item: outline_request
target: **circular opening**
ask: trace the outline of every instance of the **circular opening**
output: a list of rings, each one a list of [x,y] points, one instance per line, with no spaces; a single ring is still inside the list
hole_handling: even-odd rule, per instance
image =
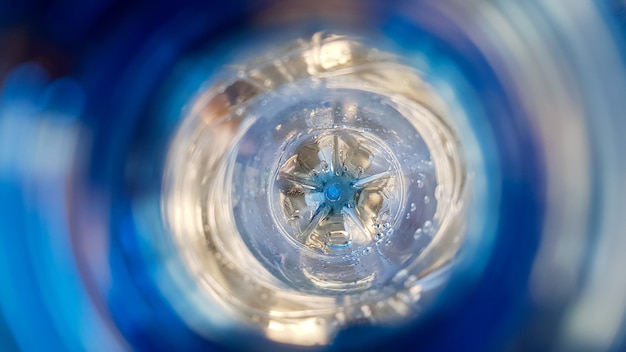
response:
[[[393,56],[368,47],[351,37],[315,35],[310,42],[299,41],[295,48],[279,57],[264,57],[238,69],[230,79],[215,85],[200,96],[173,141],[169,158],[164,209],[185,265],[201,284],[206,299],[222,309],[221,314],[262,332],[269,340],[300,345],[327,344],[340,329],[353,323],[393,323],[416,317],[424,298],[439,289],[445,280],[429,280],[441,276],[461,246],[465,228],[463,201],[469,196],[464,190],[466,176],[461,149],[434,91],[413,68],[399,64]],[[313,322],[311,329],[301,329],[301,325]]]

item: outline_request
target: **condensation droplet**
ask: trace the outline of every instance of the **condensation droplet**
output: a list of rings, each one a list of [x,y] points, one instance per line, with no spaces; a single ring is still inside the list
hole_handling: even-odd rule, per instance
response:
[[[410,275],[406,280],[404,283],[404,286],[407,288],[414,286],[418,279],[419,278],[415,275]]]
[[[435,189],[434,194],[436,199],[440,200],[443,199],[444,192],[444,188],[443,185],[438,185]]]
[[[430,234],[432,231],[433,226],[432,221],[428,220],[424,223],[423,228],[423,232],[426,234]]]
[[[361,310],[365,318],[370,318],[372,316],[372,312],[370,307],[367,305],[363,305],[362,307],[361,305]]]

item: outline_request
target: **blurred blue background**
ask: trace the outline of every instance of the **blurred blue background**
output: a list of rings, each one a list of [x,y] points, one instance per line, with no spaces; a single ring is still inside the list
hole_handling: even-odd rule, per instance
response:
[[[626,94],[626,4],[622,1],[333,1],[138,1],[92,0],[0,1],[0,350],[228,350],[228,338],[217,342],[191,329],[156,284],[162,264],[145,235],[162,224],[157,211],[137,215],[137,203],[158,208],[165,155],[180,114],[210,75],[220,71],[232,52],[251,41],[262,43],[277,32],[308,33],[319,29],[340,30],[386,38],[408,59],[425,56],[432,73],[440,75],[461,97],[477,135],[493,136],[493,141],[481,140],[499,200],[497,212],[484,212],[494,233],[477,262],[484,266],[472,280],[454,279],[442,302],[425,318],[389,332],[379,327],[360,327],[343,332],[328,350],[376,348],[395,350],[626,350],[626,258],[625,205]],[[473,273],[471,267],[459,273]]]

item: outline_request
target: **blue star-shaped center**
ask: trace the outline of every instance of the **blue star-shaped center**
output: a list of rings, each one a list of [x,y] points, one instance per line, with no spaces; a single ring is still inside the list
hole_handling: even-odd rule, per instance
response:
[[[395,184],[386,158],[376,156],[380,151],[363,139],[335,134],[303,143],[292,156],[287,159],[279,170],[277,181],[283,197],[283,213],[288,220],[298,240],[312,247],[324,250],[349,247],[357,237],[360,243],[370,242],[377,234],[377,230],[389,209],[388,202],[389,195]]]

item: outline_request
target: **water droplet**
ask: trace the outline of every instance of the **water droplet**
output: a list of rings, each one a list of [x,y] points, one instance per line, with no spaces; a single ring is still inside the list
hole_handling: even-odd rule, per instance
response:
[[[243,114],[244,110],[243,108],[238,108],[235,113],[237,116],[241,116]]]
[[[419,228],[419,230],[418,228],[414,234],[414,239],[419,239],[423,232],[421,228]]]
[[[427,204],[431,201],[430,200],[429,196],[424,196],[424,203]]]
[[[415,285],[418,279],[418,277],[414,275],[410,275],[406,280],[404,283],[404,286],[407,288],[411,287]]]
[[[414,302],[418,301],[421,297],[422,287],[421,285],[415,285],[411,287],[410,286],[409,292],[413,302]]]
[[[425,183],[421,180],[417,180],[416,183],[417,183],[417,187],[419,188],[423,188],[424,184]]]
[[[365,318],[370,318],[372,314],[371,308],[367,305],[363,305],[362,307],[361,305],[361,310]]]
[[[394,278],[394,281],[399,282],[400,282],[404,281],[408,274],[408,271],[405,269],[401,269],[403,270],[398,271]]]
[[[444,189],[443,185],[438,185],[435,189],[434,195],[435,193],[435,198],[439,200],[443,198]]]
[[[410,296],[405,292],[401,292],[397,294],[397,298],[404,303],[410,304],[411,302],[412,304]]]
[[[423,228],[423,232],[426,234],[430,234],[433,226],[432,221],[428,220],[424,223]]]
[[[407,212],[406,217],[407,220],[410,219],[411,215],[412,214],[408,213]]]
[[[416,203],[411,203],[410,209],[412,213],[413,212],[417,209],[417,208],[415,204]]]
[[[345,314],[342,312],[338,312],[334,315],[339,324],[340,322],[340,324],[345,322],[346,318]]]

